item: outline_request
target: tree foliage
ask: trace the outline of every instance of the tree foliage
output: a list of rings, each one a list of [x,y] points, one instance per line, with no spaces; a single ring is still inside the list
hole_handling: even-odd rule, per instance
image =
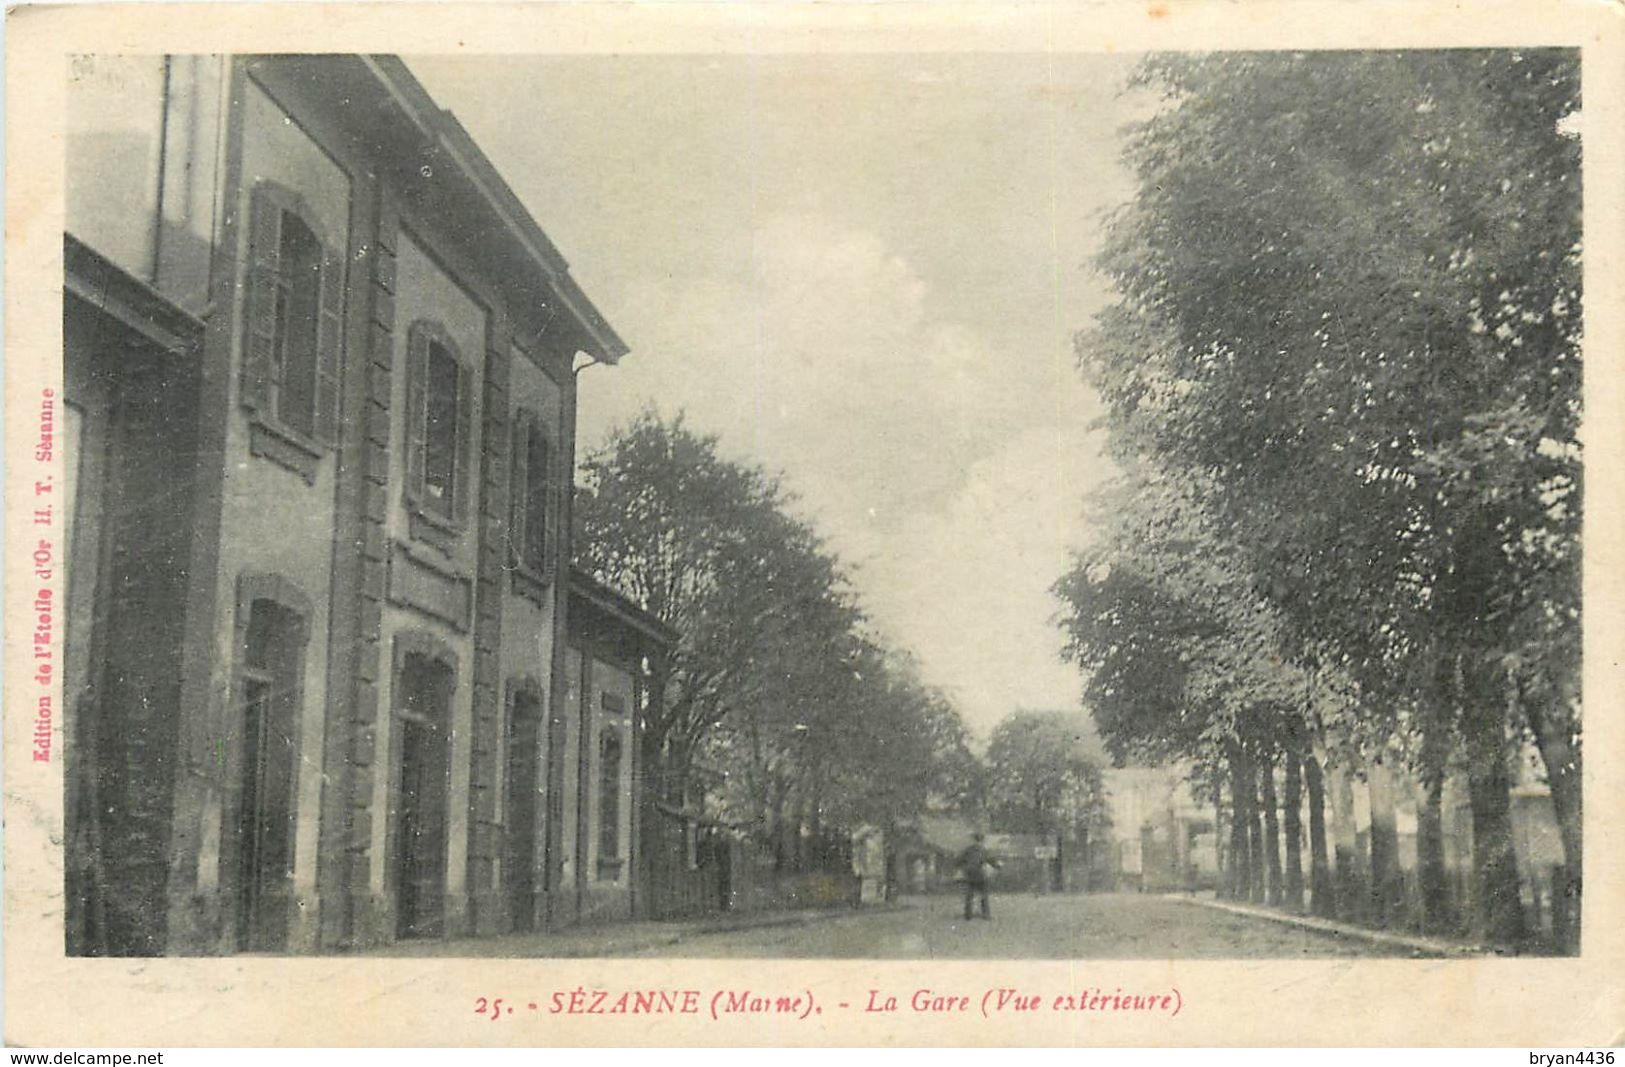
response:
[[[1079,340],[1080,363],[1104,401],[1115,454],[1144,483],[1110,506],[1118,520],[1060,584],[1072,646],[1109,741],[1121,749],[1205,752],[1259,717],[1366,747],[1409,743],[1436,777],[1451,750],[1467,766],[1485,841],[1505,834],[1506,729],[1530,730],[1542,747],[1573,871],[1578,872],[1579,521],[1581,516],[1578,63],[1573,52],[1441,51],[1155,57],[1142,66],[1137,85],[1161,104],[1130,136],[1126,156],[1138,179],[1135,198],[1110,220],[1099,265],[1120,297]],[[1506,865],[1479,872],[1502,883],[1480,899],[1505,899]]]
[[[1023,711],[1007,717],[992,730],[987,756],[989,814],[994,825],[1004,831],[1079,839],[1107,822],[1106,794],[1101,768],[1085,747],[1084,721],[1078,713]]]
[[[717,816],[793,852],[803,829],[897,826],[930,807],[960,803],[974,786],[966,732],[957,712],[943,696],[923,684],[905,657],[886,649],[870,632],[843,568],[810,525],[793,514],[794,502],[775,477],[720,456],[717,439],[694,432],[682,420],[647,412],[620,429],[582,464],[586,484],[576,496],[578,562],[602,581],[620,589],[681,634],[645,731],[651,752],[687,798],[703,801]]]

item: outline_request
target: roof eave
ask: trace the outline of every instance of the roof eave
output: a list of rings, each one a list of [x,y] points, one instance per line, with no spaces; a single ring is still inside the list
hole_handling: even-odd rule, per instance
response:
[[[615,364],[630,350],[570,274],[568,262],[455,116],[439,106],[397,55],[362,56],[364,63],[416,127],[433,140],[435,147],[457,163],[464,179],[478,192],[480,198],[545,275],[551,293],[569,315],[576,328],[591,345],[587,353],[601,362]]]

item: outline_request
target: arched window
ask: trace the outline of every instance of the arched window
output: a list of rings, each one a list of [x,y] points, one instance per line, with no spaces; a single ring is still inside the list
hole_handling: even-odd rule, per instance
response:
[[[531,930],[535,924],[537,898],[537,865],[542,827],[543,776],[541,765],[543,700],[539,686],[528,680],[510,684],[505,749],[502,880],[509,903],[511,927],[516,931]]]
[[[390,816],[393,823],[392,866],[397,938],[439,937],[444,933],[449,838],[452,706],[457,686],[456,658],[442,642],[426,634],[407,632],[396,635],[392,706],[394,765]]]
[[[273,574],[241,577],[238,596],[239,686],[233,730],[238,739],[227,839],[222,858],[228,865],[227,884],[235,888],[233,914],[236,948],[246,951],[276,951],[285,947],[292,903],[291,881],[295,854],[299,729],[304,707],[304,665],[308,634],[309,601],[286,580]]]

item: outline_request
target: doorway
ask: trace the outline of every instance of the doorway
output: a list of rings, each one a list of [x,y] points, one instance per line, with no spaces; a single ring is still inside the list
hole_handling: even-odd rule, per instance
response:
[[[396,935],[401,939],[438,937],[444,934],[447,857],[447,832],[450,768],[449,722],[455,676],[452,668],[444,662],[415,653],[406,655],[397,680],[395,715],[401,734],[401,754],[397,784]]]
[[[302,684],[303,618],[289,608],[270,600],[254,600],[250,610],[242,675],[242,757],[235,825],[236,862],[235,937],[238,951],[278,951],[285,947],[288,929],[295,821],[294,785],[297,766],[297,728]]]
[[[512,698],[508,725],[504,809],[506,831],[504,837],[503,876],[509,902],[511,927],[514,931],[525,932],[534,929],[536,894],[535,862],[537,853],[541,703],[534,693],[521,689]]]

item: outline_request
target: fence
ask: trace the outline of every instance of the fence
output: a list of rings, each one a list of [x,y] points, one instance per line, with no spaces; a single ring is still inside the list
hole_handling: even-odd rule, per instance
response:
[[[738,912],[810,909],[860,905],[861,879],[850,870],[828,869],[805,871],[788,871],[779,868],[771,851],[755,849],[744,843],[734,842],[728,898],[730,910]]]
[[[750,845],[724,828],[703,823],[658,804],[650,806],[644,832],[646,890],[642,912],[650,919],[671,920],[727,912],[740,913],[853,906],[860,904],[862,880],[850,870],[850,855],[837,851],[808,856],[813,869],[787,870],[771,850]]]
[[[716,830],[660,806],[650,806],[651,817],[646,822],[644,843],[647,873],[645,911],[649,918],[663,920],[693,917],[722,911],[727,907],[730,851],[724,836]]]

